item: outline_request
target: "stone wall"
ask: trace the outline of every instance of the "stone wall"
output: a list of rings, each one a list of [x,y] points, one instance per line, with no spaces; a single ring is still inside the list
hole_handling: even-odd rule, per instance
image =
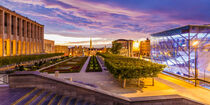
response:
[[[10,75],[9,76],[9,86],[12,88],[33,87],[50,91],[54,92],[58,94],[74,97],[75,97],[89,101],[98,105],[202,105],[202,104],[189,100],[177,95],[161,96],[143,97],[135,98],[131,98],[123,97],[119,95],[115,94],[96,88],[91,87],[77,83],[66,80],[53,77],[46,74],[40,74],[42,73],[31,71],[33,72],[16,72]]]

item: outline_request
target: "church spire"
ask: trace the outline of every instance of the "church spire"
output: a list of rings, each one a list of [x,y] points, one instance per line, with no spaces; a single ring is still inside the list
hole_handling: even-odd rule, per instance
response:
[[[90,38],[90,49],[92,49],[92,38]]]

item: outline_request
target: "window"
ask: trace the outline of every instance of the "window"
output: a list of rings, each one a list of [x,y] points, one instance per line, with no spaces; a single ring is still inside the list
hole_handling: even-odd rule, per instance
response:
[[[17,18],[17,34],[19,37],[20,33],[20,18]]]
[[[7,16],[7,14],[5,12],[4,17],[4,32],[7,33],[7,28],[8,24],[7,19],[8,21]]]
[[[14,26],[15,16],[12,16],[11,25],[11,31],[13,36],[14,34],[15,30],[14,32]]]
[[[30,29],[30,25],[28,21],[27,23],[27,37],[29,37],[30,31],[29,32]]]

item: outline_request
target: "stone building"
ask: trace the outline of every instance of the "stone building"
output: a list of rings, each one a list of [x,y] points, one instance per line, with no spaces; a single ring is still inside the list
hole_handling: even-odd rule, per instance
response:
[[[54,42],[55,41],[51,40],[44,39],[44,49],[45,53],[54,53],[55,51],[55,47]]]
[[[150,40],[148,38],[144,41],[141,41],[140,44],[140,55],[143,57],[150,57],[150,50],[151,52],[150,44]]]
[[[84,56],[84,48],[81,47],[83,46],[76,46],[69,48],[69,55],[72,56]]]
[[[55,53],[64,53],[65,56],[68,56],[69,55],[69,51],[68,46],[59,45],[55,45]]]
[[[35,54],[39,54],[44,52],[44,25],[42,25],[19,14],[4,7],[0,6],[0,56],[7,56],[24,55]]]
[[[119,39],[114,41],[113,40],[112,44],[117,43],[121,43],[122,47],[122,49],[120,51],[120,55],[125,56],[132,57],[133,55],[133,40]]]

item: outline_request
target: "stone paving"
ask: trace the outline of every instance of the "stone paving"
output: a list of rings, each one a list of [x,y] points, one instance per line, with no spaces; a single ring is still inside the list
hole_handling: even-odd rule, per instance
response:
[[[119,94],[126,97],[137,97],[148,96],[165,95],[178,94],[191,99],[207,104],[210,104],[210,100],[209,99],[210,95],[210,91],[206,89],[198,87],[194,87],[193,85],[181,80],[162,74],[161,74],[156,78],[155,79],[155,86],[145,86],[144,88],[140,88],[135,85],[137,84],[128,84],[126,88],[124,90],[121,86],[120,82],[111,75],[108,71],[98,72],[85,72],[87,66],[90,58],[88,58],[82,69],[80,73],[60,73],[58,78],[62,78],[67,79],[72,78],[73,81],[83,81],[81,82],[92,84],[104,90],[106,90],[110,92]],[[143,81],[148,81],[145,83],[151,83],[151,79],[146,79]],[[49,75],[53,75],[55,74],[51,74]]]

